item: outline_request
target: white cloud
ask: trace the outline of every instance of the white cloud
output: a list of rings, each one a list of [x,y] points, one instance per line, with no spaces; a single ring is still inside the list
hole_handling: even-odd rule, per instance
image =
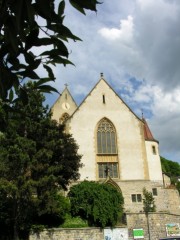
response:
[[[72,32],[81,38],[83,42],[75,43],[70,41],[67,45],[70,52],[70,59],[75,63],[76,67],[70,66],[64,68],[58,65],[55,69],[55,75],[57,79],[55,86],[62,92],[65,83],[69,83],[69,88],[73,96],[79,103],[82,99],[94,86],[100,77],[100,72],[104,72],[104,77],[112,86],[117,92],[121,92],[123,99],[132,107],[134,111],[140,115],[142,109],[148,113],[149,123],[154,135],[160,142],[160,149],[163,156],[180,162],[180,105],[180,30],[179,26],[180,18],[180,0],[126,0],[128,1],[116,0],[112,1],[104,0],[104,3],[99,5],[97,14],[88,11],[86,16],[82,15],[72,8],[67,9],[65,21]],[[54,101],[56,96],[54,94]]]
[[[112,40],[119,40],[125,43],[130,43],[133,37],[133,17],[129,15],[127,18],[127,19],[120,20],[120,28],[108,28],[106,27],[102,28],[98,31],[101,35],[107,39]]]

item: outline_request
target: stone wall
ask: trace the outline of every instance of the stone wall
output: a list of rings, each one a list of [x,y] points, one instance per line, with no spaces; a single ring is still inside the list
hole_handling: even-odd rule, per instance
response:
[[[168,213],[179,214],[180,216],[180,199],[178,191],[175,189],[165,188],[157,181],[147,181],[138,180],[134,181],[116,181],[116,182],[122,191],[124,199],[124,206],[125,212],[129,212],[133,213],[138,212],[136,213],[143,212],[143,201],[139,202],[132,202],[131,195],[132,194],[141,194],[143,199],[143,188],[145,187],[147,191],[152,192],[152,188],[156,188],[157,190],[157,196],[153,196],[155,201],[156,209],[157,212],[164,212]]]
[[[59,229],[53,229],[48,231],[44,231],[39,234],[32,234],[29,239],[30,240],[70,240],[103,240],[104,238],[104,231],[98,228],[86,228],[72,229],[74,228],[68,229],[63,229],[57,228]]]
[[[166,237],[166,229],[165,225],[171,223],[179,223],[180,225],[180,215],[171,214],[165,213],[149,213],[147,216],[143,213],[138,213],[140,214],[134,213],[130,213],[128,214],[127,215],[127,222],[129,234],[129,240],[133,239],[133,229],[143,228],[144,230],[144,240],[150,240],[148,239],[155,240],[159,240],[159,238],[164,237]]]
[[[165,213],[149,213],[147,217],[144,213],[129,213],[126,215],[127,219],[127,228],[122,228],[123,231],[128,229],[128,236],[122,238],[117,236],[114,238],[112,237],[107,239],[116,240],[120,240],[124,239],[133,240],[133,229],[137,229],[142,228],[144,231],[144,240],[158,240],[162,237],[166,237],[166,224],[174,223],[178,223],[180,226],[180,215],[171,214]],[[59,239],[66,240],[104,240],[104,230],[97,228],[92,228],[66,229],[61,228],[57,229],[53,229],[44,231],[38,234],[32,234],[28,240],[61,240]],[[121,228],[116,228],[120,231],[121,231]]]

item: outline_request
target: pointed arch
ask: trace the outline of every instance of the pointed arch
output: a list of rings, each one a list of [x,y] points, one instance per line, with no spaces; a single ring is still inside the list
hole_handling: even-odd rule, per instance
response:
[[[104,182],[105,183],[110,185],[116,189],[117,191],[122,193],[122,191],[118,184],[114,181],[113,180],[109,175]]]
[[[98,122],[96,129],[96,150],[97,156],[96,154],[97,170],[97,174],[99,179],[104,179],[108,176],[112,177],[113,178],[119,178],[118,162],[117,139],[116,131],[115,127],[111,121],[105,117]]]
[[[106,118],[104,118],[100,120],[97,127],[97,154],[109,154],[107,155],[113,154],[117,154],[116,134],[116,131],[114,126],[110,120]]]

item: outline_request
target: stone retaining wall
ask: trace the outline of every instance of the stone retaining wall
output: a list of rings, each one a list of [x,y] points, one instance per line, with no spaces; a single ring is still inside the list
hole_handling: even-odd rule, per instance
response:
[[[128,234],[127,238],[130,240],[134,239],[133,236],[133,229],[137,229],[142,228],[144,231],[144,240],[159,240],[159,238],[166,236],[166,224],[174,223],[178,223],[180,226],[180,215],[171,214],[165,213],[149,213],[147,216],[143,213],[127,213],[126,218],[127,216],[127,222]],[[28,240],[105,240],[104,234],[104,230],[97,228],[84,228],[72,229],[74,228],[68,229],[59,228],[55,229],[52,229],[44,231],[39,234],[32,234]],[[114,239],[111,236],[111,240],[124,240],[124,238],[117,237]],[[117,228],[120,229],[122,228]]]
[[[126,215],[127,217],[127,221],[129,236],[129,240],[133,239],[133,229],[143,228],[144,230],[144,240],[150,240],[148,239],[155,240],[159,240],[159,238],[164,237],[166,237],[166,224],[173,223],[179,223],[180,226],[180,215],[171,214],[167,213],[149,213],[147,216],[143,213],[138,213],[140,214],[134,213],[130,213]],[[150,234],[150,238],[149,236]]]
[[[76,229],[70,228],[72,229],[66,229],[58,228],[56,229],[52,229],[48,231],[44,231],[39,234],[32,234],[29,239],[30,240],[103,240],[104,238],[104,231],[99,228],[80,228]]]

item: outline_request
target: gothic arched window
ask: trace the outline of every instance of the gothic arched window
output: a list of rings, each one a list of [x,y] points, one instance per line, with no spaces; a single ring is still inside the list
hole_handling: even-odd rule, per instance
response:
[[[100,154],[106,154],[108,155],[113,154],[117,154],[116,137],[116,133],[115,129],[113,125],[108,119],[104,118],[100,121],[100,122],[97,129],[97,153]]]

